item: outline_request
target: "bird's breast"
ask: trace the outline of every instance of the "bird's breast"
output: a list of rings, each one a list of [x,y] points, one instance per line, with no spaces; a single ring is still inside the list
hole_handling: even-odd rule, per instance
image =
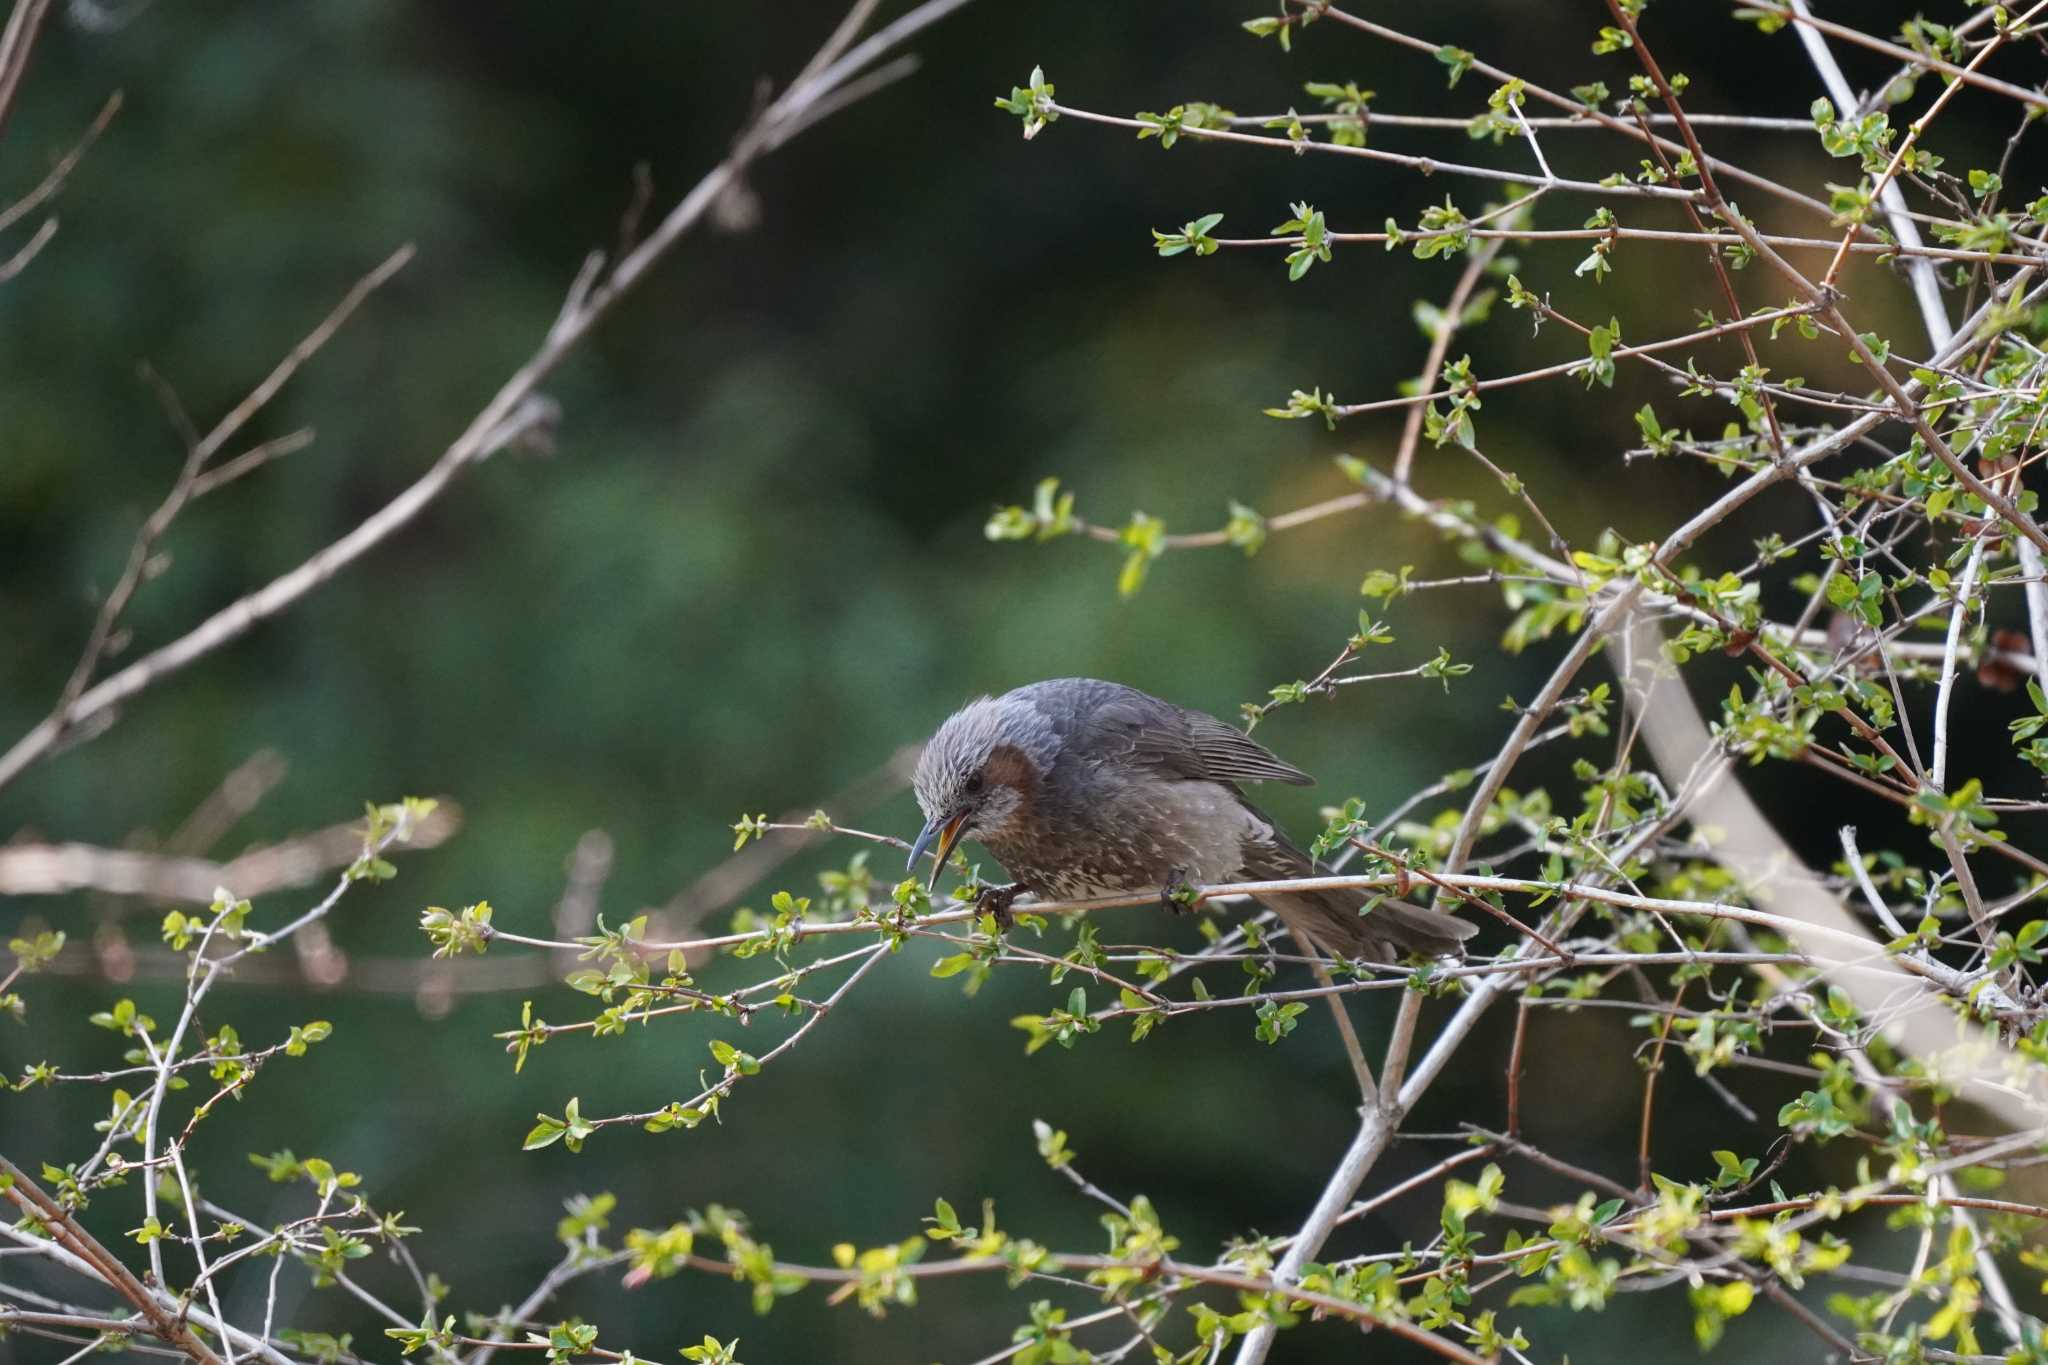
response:
[[[1029,820],[983,836],[983,843],[1013,877],[1045,896],[1067,899],[1157,891],[1177,883],[1210,884],[1240,879],[1248,844],[1272,838],[1272,830],[1229,789],[1216,783],[1196,780],[1149,779],[1098,784],[1086,800],[1058,806],[1041,801]]]

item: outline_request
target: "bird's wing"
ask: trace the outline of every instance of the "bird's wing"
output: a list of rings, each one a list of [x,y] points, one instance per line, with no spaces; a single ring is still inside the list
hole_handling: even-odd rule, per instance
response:
[[[1122,737],[1130,744],[1132,760],[1183,777],[1229,783],[1271,781],[1313,786],[1314,778],[1269,752],[1242,732],[1210,716],[1139,695],[1113,700],[1099,707],[1090,720],[1100,733]]]
[[[1200,755],[1208,777],[1229,781],[1277,781],[1294,785],[1313,785],[1315,779],[1300,769],[1282,760],[1239,730],[1203,713],[1183,710],[1189,741]]]

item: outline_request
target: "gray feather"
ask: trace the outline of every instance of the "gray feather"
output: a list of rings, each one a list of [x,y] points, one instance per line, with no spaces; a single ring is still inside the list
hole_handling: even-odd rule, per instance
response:
[[[1237,729],[1199,712],[1183,711],[1190,740],[1201,758],[1207,775],[1213,780],[1254,782],[1272,780],[1294,785],[1314,785],[1315,779],[1303,771],[1279,758]]]
[[[1295,766],[1288,764],[1240,731],[1204,713],[1183,708],[1129,687],[1077,679],[1055,680],[1055,684],[1086,684],[1077,716],[1098,757],[1121,757],[1171,776],[1228,783],[1278,781],[1296,785],[1313,785],[1314,779]],[[1034,687],[1052,689],[1054,684],[1039,684]]]

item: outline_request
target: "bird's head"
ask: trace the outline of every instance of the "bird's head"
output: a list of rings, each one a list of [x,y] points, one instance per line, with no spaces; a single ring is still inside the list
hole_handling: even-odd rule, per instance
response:
[[[1060,739],[1048,720],[1033,704],[1012,696],[974,700],[947,720],[924,747],[912,783],[926,821],[910,852],[909,866],[913,871],[928,846],[936,856],[928,885],[933,886],[957,843],[969,834],[985,842],[1002,837],[1027,818],[1039,795],[1041,784],[1059,751]]]

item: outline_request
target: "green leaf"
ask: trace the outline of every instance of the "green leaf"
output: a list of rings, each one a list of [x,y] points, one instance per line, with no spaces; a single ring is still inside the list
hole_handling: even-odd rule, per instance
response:
[[[1447,68],[1447,87],[1455,87],[1462,78],[1475,64],[1476,58],[1472,52],[1454,46],[1446,45],[1438,48],[1434,54],[1437,60]]]

